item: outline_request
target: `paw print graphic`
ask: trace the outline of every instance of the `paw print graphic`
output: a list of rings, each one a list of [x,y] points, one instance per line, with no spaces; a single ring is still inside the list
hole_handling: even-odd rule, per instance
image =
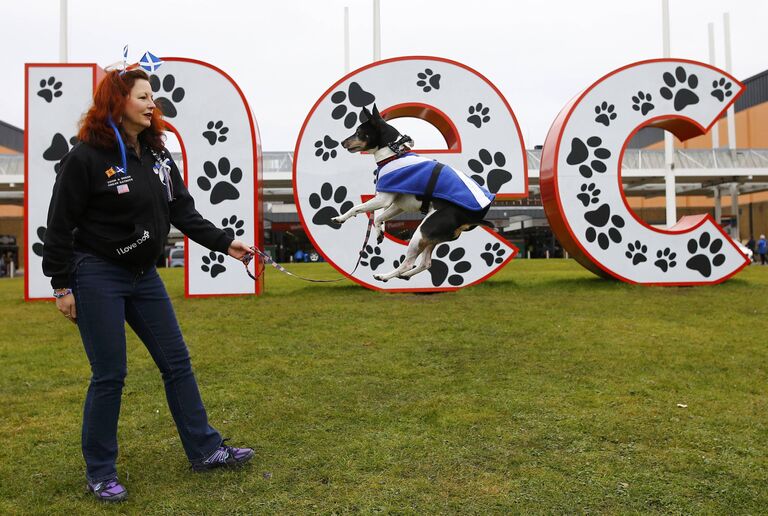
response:
[[[675,74],[668,72],[663,73],[663,80],[666,85],[660,88],[660,93],[662,97],[668,100],[673,100],[673,106],[676,111],[680,111],[690,105],[696,104],[700,101],[698,95],[693,91],[698,85],[698,77],[694,74],[689,75],[682,66],[678,66],[675,70]]]
[[[197,179],[197,183],[201,190],[206,191],[210,191],[210,202],[213,204],[218,204],[226,200],[234,200],[239,198],[239,192],[234,185],[238,183],[242,180],[243,174],[241,169],[237,167],[230,170],[230,162],[226,157],[222,157],[218,162],[218,166],[210,161],[204,162],[203,169],[206,176],[201,176]],[[213,183],[212,180],[220,178],[217,182]]]
[[[597,115],[594,122],[600,123],[608,127],[611,121],[617,119],[617,113],[614,112],[615,107],[613,104],[609,104],[605,101],[595,107],[595,111]]]
[[[722,265],[725,261],[725,255],[718,252],[722,249],[723,243],[721,238],[712,239],[708,232],[703,232],[699,237],[698,241],[694,238],[690,239],[687,245],[687,249],[693,256],[687,260],[686,265],[689,269],[697,271],[703,276],[707,278],[711,275],[713,265],[718,266]]]
[[[209,121],[207,125],[207,130],[202,133],[202,136],[208,141],[210,145],[214,145],[218,142],[223,142],[227,140],[226,134],[229,132],[229,128],[224,125],[223,121]]]
[[[233,215],[228,218],[226,217],[222,219],[222,227],[223,231],[227,233],[231,238],[240,237],[245,233],[244,226],[244,221],[239,219],[236,215]]]
[[[580,165],[578,170],[584,178],[592,178],[593,172],[602,173],[606,172],[607,167],[602,160],[610,158],[611,153],[608,149],[600,147],[603,140],[595,135],[586,139],[586,144],[579,138],[573,138],[570,152],[566,159],[567,164],[572,165]],[[593,159],[587,164],[586,162],[590,157],[591,152]]]
[[[226,268],[223,264],[225,255],[211,251],[207,256],[203,256],[202,261],[201,270],[210,274],[211,277],[214,278],[221,273],[225,272]]]
[[[663,250],[658,250],[656,254],[657,259],[654,263],[654,265],[666,273],[668,269],[675,267],[677,264],[675,260],[676,258],[676,253],[671,251],[668,247]]]
[[[160,109],[163,114],[166,118],[172,118],[176,117],[178,113],[175,105],[179,103],[185,98],[185,90],[181,87],[176,87],[176,80],[174,76],[170,74],[163,78],[162,83],[159,77],[153,74],[149,78],[150,85],[153,92],[157,93],[170,95],[170,99],[164,96],[161,96],[155,99],[155,103]]]
[[[417,73],[417,77],[418,79],[416,85],[421,88],[424,92],[428,92],[432,90],[439,90],[440,84],[441,74],[435,74],[431,68],[427,68],[422,72]]]
[[[399,258],[393,261],[393,266],[396,270],[405,260],[405,255],[401,255]],[[394,279],[400,279],[405,281],[409,281],[411,278],[410,276],[404,277],[401,276]]]
[[[588,184],[582,184],[580,188],[581,192],[576,196],[579,201],[581,201],[584,207],[589,207],[590,204],[595,204],[599,202],[599,195],[601,194],[601,190],[596,187],[595,183],[590,183]]]
[[[491,243],[486,244],[484,248],[485,250],[480,256],[486,263],[489,267],[494,264],[501,264],[504,260],[504,255],[506,254],[506,250],[502,247],[499,242],[491,244]]]
[[[433,259],[429,271],[431,275],[433,286],[440,286],[447,280],[451,286],[461,286],[464,282],[463,274],[471,269],[470,261],[461,261],[465,254],[465,250],[459,247],[451,251],[447,244],[442,244],[435,249],[435,254],[439,259]]]
[[[54,170],[58,175],[60,167],[59,161],[70,151],[70,145],[73,146],[79,141],[74,135],[68,141],[61,133],[57,133],[53,136],[51,144],[44,152],[42,158],[48,161],[55,161]]]
[[[604,250],[608,249],[611,241],[618,244],[622,241],[622,235],[618,228],[623,228],[625,224],[624,219],[618,215],[611,216],[609,204],[605,203],[596,209],[585,213],[585,219],[592,227],[587,228],[585,235],[588,242],[597,242],[600,248]]]
[[[321,185],[320,193],[312,193],[309,197],[309,202],[311,207],[318,210],[313,217],[312,222],[316,225],[325,225],[335,229],[339,229],[341,224],[332,220],[352,208],[354,205],[352,201],[346,200],[347,190],[343,185],[334,190],[331,184],[326,182]],[[339,207],[328,205],[333,199],[333,204],[340,205]]]
[[[375,101],[375,97],[372,93],[367,92],[356,82],[352,82],[349,87],[347,92],[341,90],[334,93],[331,97],[332,104],[338,104],[333,110],[331,115],[334,120],[339,120],[343,118],[344,126],[348,129],[355,127],[358,122],[358,112],[348,107],[344,102],[348,100],[351,105],[356,108],[360,108],[367,106]]]
[[[42,257],[43,253],[43,243],[45,236],[46,230],[47,228],[43,226],[37,228],[36,233],[39,241],[34,243],[32,247],[33,252],[38,256]]]
[[[631,260],[633,265],[637,265],[643,262],[647,261],[646,252],[647,254],[647,246],[640,243],[640,241],[635,241],[634,243],[630,242],[625,253],[626,257]]]
[[[502,168],[506,163],[506,159],[503,153],[497,152],[492,155],[487,149],[480,149],[478,156],[479,159],[469,159],[468,166],[475,174],[470,177],[481,186],[486,186],[491,193],[497,193],[501,187],[512,179],[512,174],[508,171]],[[486,167],[495,166],[497,168],[493,168],[486,173]]]
[[[47,80],[43,79],[40,81],[39,85],[41,89],[37,92],[37,95],[44,99],[46,102],[51,103],[53,98],[57,98],[62,96],[61,86],[62,88],[62,82],[55,79],[55,77],[51,76]]]
[[[731,91],[732,83],[724,78],[720,78],[718,82],[718,80],[713,81],[712,85],[713,91],[712,89],[711,95],[721,102],[728,97],[732,96],[733,92]]]
[[[337,150],[335,149],[339,144],[339,142],[334,140],[326,134],[322,140],[317,140],[314,145],[316,146],[315,156],[321,157],[323,161],[327,161],[330,158],[335,158],[337,155]]]
[[[632,103],[633,101],[632,109],[636,111],[640,111],[643,116],[644,116],[656,107],[652,103],[652,94],[638,91],[637,95],[632,96]]]
[[[482,103],[478,103],[475,105],[473,105],[468,108],[468,111],[470,115],[467,119],[468,122],[479,128],[486,122],[490,121],[489,111],[489,107],[484,107]]]
[[[381,256],[381,249],[377,246],[366,245],[363,251],[361,251],[361,265],[366,266],[370,266],[371,270],[376,270],[385,260]]]

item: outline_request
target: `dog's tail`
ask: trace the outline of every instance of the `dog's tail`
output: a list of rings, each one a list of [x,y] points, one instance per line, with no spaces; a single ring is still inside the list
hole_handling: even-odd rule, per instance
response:
[[[487,227],[490,229],[495,229],[495,225],[491,222],[486,220],[483,220],[478,223],[478,225],[479,225]]]
[[[463,227],[463,231],[470,231],[474,229],[478,226],[482,226],[487,227],[490,229],[495,229],[495,225],[491,222],[486,220],[482,220],[477,222],[470,225],[466,225]]]

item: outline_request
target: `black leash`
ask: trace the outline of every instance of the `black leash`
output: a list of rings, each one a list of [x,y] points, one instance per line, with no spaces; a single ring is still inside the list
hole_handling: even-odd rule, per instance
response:
[[[288,275],[304,281],[319,283],[328,283],[341,281],[348,278],[341,278],[330,280],[325,280],[308,278],[298,275],[287,270],[281,265],[273,260],[272,257],[252,245],[251,249],[255,255],[247,255],[241,259],[244,264],[248,276],[255,281],[265,272],[267,262],[279,271]],[[357,262],[353,270],[350,274],[352,276],[359,266],[373,226],[373,214],[370,215],[364,242],[358,256]],[[250,271],[248,266],[256,255],[261,259],[259,261],[262,265],[261,270],[255,277]]]

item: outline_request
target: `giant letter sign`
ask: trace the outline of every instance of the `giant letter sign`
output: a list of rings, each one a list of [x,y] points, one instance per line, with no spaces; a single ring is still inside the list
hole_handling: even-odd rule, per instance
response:
[[[185,180],[201,214],[238,239],[262,246],[260,159],[257,129],[247,102],[239,88],[228,75],[207,63],[183,58],[165,58],[163,66],[149,77],[157,104],[163,111],[168,126],[177,135],[182,146]],[[45,230],[47,209],[56,172],[55,165],[74,143],[78,122],[89,106],[100,70],[93,64],[72,65],[30,64],[26,66],[26,123],[25,220],[27,225],[26,282],[25,299],[51,298],[50,280],[42,275],[42,240]],[[263,284],[247,281],[241,265],[220,253],[212,252],[186,239],[186,296],[203,296],[260,293]]]
[[[483,76],[460,63],[435,57],[401,57],[377,62],[350,73],[328,89],[314,105],[303,125],[295,149],[293,175],[295,200],[302,223],[315,247],[336,269],[361,285],[374,289],[393,291],[430,291],[453,290],[483,281],[503,267],[517,252],[516,248],[492,231],[480,228],[464,233],[458,240],[436,246],[430,271],[405,279],[394,279],[385,283],[373,279],[373,273],[391,270],[404,258],[406,243],[389,236],[379,245],[372,241],[363,249],[360,266],[352,275],[366,231],[368,218],[360,215],[340,226],[331,219],[375,193],[375,164],[371,155],[350,154],[338,144],[352,133],[359,123],[358,114],[363,106],[371,107],[375,101],[385,118],[391,121],[400,117],[420,118],[434,125],[446,140],[448,150],[414,150],[421,155],[435,154],[437,159],[467,174],[502,199],[527,196],[527,171],[524,144],[513,112],[499,91]]]
[[[662,59],[641,62],[626,66],[603,77],[567,105],[554,122],[545,141],[541,163],[541,192],[547,216],[559,241],[583,266],[597,274],[632,283],[651,285],[696,285],[720,283],[750,263],[709,215],[684,217],[670,230],[659,230],[646,224],[629,208],[621,184],[621,160],[628,141],[643,126],[652,125],[665,128],[682,140],[707,132],[745,87],[731,76],[711,66],[693,61]]]

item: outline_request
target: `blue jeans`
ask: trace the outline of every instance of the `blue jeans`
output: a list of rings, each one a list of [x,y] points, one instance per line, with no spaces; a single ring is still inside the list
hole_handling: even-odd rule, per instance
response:
[[[73,284],[77,315],[77,323],[91,368],[92,375],[84,406],[82,434],[82,451],[87,467],[86,476],[92,483],[116,476],[115,462],[118,454],[117,427],[125,376],[127,372],[125,322],[129,324],[147,348],[162,374],[168,403],[188,459],[194,463],[206,458],[221,445],[222,439],[219,433],[209,425],[206,413],[191,366],[190,358],[166,290],[154,267],[145,271],[132,271],[88,254],[77,253]]]

